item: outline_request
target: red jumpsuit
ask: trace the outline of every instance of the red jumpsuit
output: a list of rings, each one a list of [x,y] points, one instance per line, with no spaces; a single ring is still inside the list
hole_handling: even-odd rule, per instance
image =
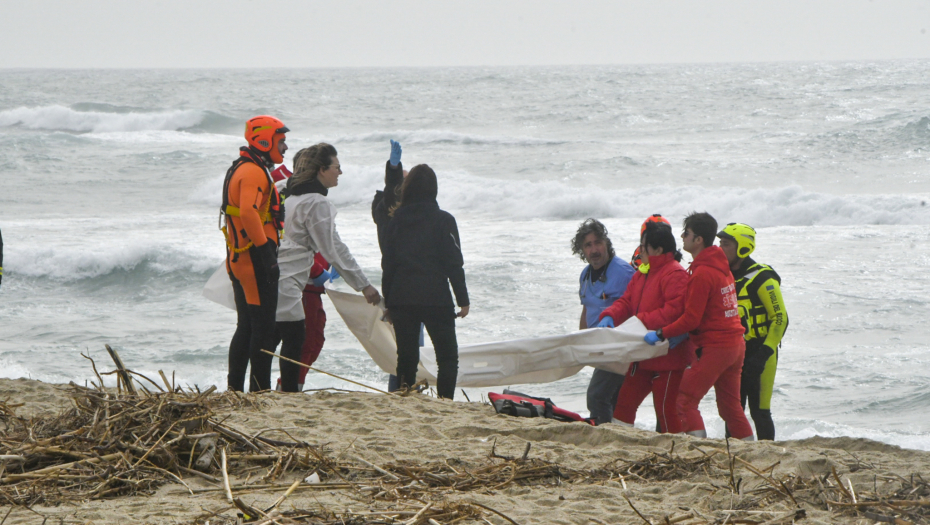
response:
[[[302,293],[302,301],[305,314],[305,336],[301,352],[300,362],[311,366],[318,358],[325,340],[324,333],[326,321],[326,316],[322,303],[321,295],[325,292],[325,288],[316,286],[309,282]],[[314,259],[314,264],[311,270],[311,278],[317,277],[325,270],[329,269],[331,264],[318,252]],[[271,173],[273,180],[277,182],[289,177],[293,174],[283,164]],[[300,366],[298,378],[298,385],[302,389],[308,369]],[[280,387],[280,377],[277,383]]]
[[[694,344],[688,339],[671,349],[667,355],[631,364],[618,397],[613,417],[630,425],[634,423],[637,409],[648,394],[653,393],[655,412],[662,432],[676,433],[681,432],[681,422],[676,405],[679,386],[683,371],[694,361]],[[599,319],[610,316],[617,327],[634,315],[650,330],[661,328],[681,316],[684,310],[684,300],[689,274],[674,258],[674,254],[666,253],[658,256],[650,257],[648,273],[636,271],[623,296],[602,312]]]
[[[690,266],[691,277],[688,282],[684,313],[680,318],[663,328],[663,336],[669,338],[688,333],[696,346],[702,350],[698,362],[684,372],[679,391],[678,410],[683,422],[685,432],[703,432],[705,427],[698,407],[701,400],[711,387],[715,389],[718,412],[733,437],[740,439],[752,437],[753,433],[740,403],[740,378],[745,351],[744,332],[738,311],[734,280],[725,255],[719,247],[711,246],[701,251]]]

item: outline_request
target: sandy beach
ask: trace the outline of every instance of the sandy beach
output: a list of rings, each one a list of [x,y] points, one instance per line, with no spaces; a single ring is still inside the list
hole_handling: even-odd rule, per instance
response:
[[[654,433],[608,425],[595,428],[585,424],[497,415],[487,403],[440,400],[424,394],[394,395],[330,390],[303,394],[270,393],[242,396],[237,407],[217,408],[209,419],[247,436],[261,435],[276,444],[303,442],[328,459],[322,463],[302,452],[282,468],[281,461],[251,462],[243,455],[230,454],[228,472],[232,495],[252,508],[269,509],[293,484],[317,471],[321,485],[302,482],[278,505],[276,523],[442,523],[421,510],[464,508],[473,516],[447,522],[504,524],[663,523],[927,523],[930,488],[920,477],[930,468],[930,453],[908,450],[870,440],[842,438],[764,443],[731,442],[728,454],[726,441]],[[62,497],[69,489],[40,494],[30,508],[4,502],[5,523],[90,523],[102,525],[136,523],[236,523],[239,510],[228,502],[223,486],[204,477],[178,472],[187,487],[176,481],[160,483],[147,492],[85,500]],[[73,408],[72,397],[84,387],[1,379],[0,454],[14,454],[43,440],[13,440],[27,425],[35,428]],[[12,475],[30,470],[27,463],[6,462],[0,492],[8,499],[24,481]],[[205,473],[220,481],[220,452]],[[453,489],[448,480],[469,478],[473,481]],[[301,466],[300,456],[316,461],[317,469]],[[330,521],[307,517],[308,513],[329,514]],[[164,394],[149,396],[161,408]],[[862,504],[880,498],[886,503]]]

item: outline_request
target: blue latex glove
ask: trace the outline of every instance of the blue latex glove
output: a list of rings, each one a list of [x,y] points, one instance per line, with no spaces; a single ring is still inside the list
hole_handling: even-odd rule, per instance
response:
[[[391,165],[396,167],[401,161],[402,149],[400,143],[390,139],[391,146],[390,161],[389,159]]]
[[[655,331],[649,331],[644,337],[644,341],[653,346],[660,340],[658,336]]]
[[[323,287],[326,281],[329,280],[331,281],[331,273],[325,270],[324,270],[318,276],[311,279],[314,286]]]
[[[331,266],[329,272],[329,282],[333,283],[333,280],[340,277],[340,275],[337,270],[334,266]]]
[[[597,325],[597,327],[615,328],[614,327],[615,325],[613,320],[611,316],[606,316],[600,320]]]

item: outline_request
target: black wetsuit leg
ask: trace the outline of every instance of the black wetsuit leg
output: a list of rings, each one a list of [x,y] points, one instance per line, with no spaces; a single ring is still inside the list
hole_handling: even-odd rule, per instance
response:
[[[277,283],[269,283],[259,280],[258,288],[261,305],[250,305],[246,301],[244,292],[238,280],[232,277],[234,293],[237,309],[237,329],[230,344],[229,359],[229,368],[227,380],[228,389],[243,392],[245,373],[250,366],[249,392],[255,392],[270,389],[270,373],[273,357],[260,351],[264,349],[273,350],[274,323],[277,300]]]
[[[259,280],[258,287],[261,305],[257,306],[250,305],[253,322],[252,337],[250,341],[250,363],[251,367],[250,382],[250,392],[271,390],[271,367],[274,357],[261,351],[263,348],[273,352],[275,346],[274,341],[274,333],[277,302],[277,279],[270,284]]]
[[[302,321],[278,322],[276,332],[280,334],[282,343],[281,350],[281,356],[297,361],[300,361],[302,349],[305,337],[305,323],[302,319]],[[299,392],[298,385],[300,366],[282,359],[279,361],[281,376],[281,389],[285,392]]]
[[[237,327],[231,342],[229,350],[228,372],[227,381],[228,389],[240,392],[244,391],[244,380],[249,361],[249,342],[251,338],[252,323],[250,317],[250,313],[241,284],[231,275],[237,312]]]

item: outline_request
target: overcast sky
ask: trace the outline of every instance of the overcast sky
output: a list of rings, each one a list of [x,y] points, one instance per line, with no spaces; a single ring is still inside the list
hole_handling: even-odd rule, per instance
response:
[[[636,1],[554,0],[425,0],[373,1],[345,0],[1,0],[3,9],[0,19],[0,67],[75,68],[110,67],[123,68],[437,66],[609,64],[930,58],[930,2],[924,0],[640,0]]]

